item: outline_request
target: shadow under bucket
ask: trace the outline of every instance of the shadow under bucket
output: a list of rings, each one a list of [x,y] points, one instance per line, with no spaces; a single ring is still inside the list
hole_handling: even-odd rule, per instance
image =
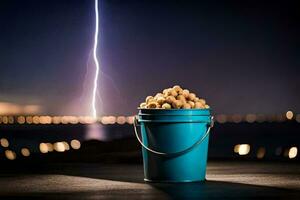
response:
[[[184,182],[205,181],[207,158],[209,138],[209,133],[213,123],[213,119],[211,115],[210,109],[139,109],[139,113],[135,119],[134,128],[136,136],[142,147],[145,181],[162,182]],[[137,132],[137,126],[140,126],[142,139],[141,140]]]

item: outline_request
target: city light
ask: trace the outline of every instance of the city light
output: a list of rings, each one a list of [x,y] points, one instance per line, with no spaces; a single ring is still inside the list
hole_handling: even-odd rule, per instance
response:
[[[216,121],[219,123],[226,123],[227,119],[227,116],[223,114],[218,114],[220,115],[216,115]]]
[[[247,155],[250,151],[250,145],[248,144],[238,144],[234,146],[234,152],[239,154],[240,155]]]
[[[39,148],[41,153],[48,153],[48,147],[46,143],[40,143]]]
[[[8,119],[7,116],[3,116],[1,119],[1,120],[3,124],[7,124],[8,123]]]
[[[10,160],[15,160],[16,158],[16,153],[14,151],[10,150],[6,150],[5,153],[6,158]]]
[[[20,124],[24,124],[26,122],[26,118],[24,116],[20,116],[17,118],[17,122]]]
[[[59,152],[63,152],[67,149],[65,149],[65,144],[62,142],[56,142],[56,144],[55,142],[53,146],[55,151]]]
[[[298,152],[297,147],[292,147],[289,149],[288,156],[291,160],[292,159],[296,157],[297,155],[297,150]]]
[[[126,117],[124,116],[119,116],[118,118],[117,116],[116,122],[121,125],[126,123]]]
[[[292,120],[293,119],[293,115],[294,115],[292,111],[287,111],[286,113],[286,117],[288,120]]]
[[[247,114],[245,118],[245,119],[248,123],[252,123],[256,121],[256,115],[254,114]]]
[[[16,124],[42,124],[40,125],[49,124],[87,124],[100,123],[104,125],[112,124],[116,124],[123,125],[127,123],[129,124],[133,124],[134,116],[104,116],[96,118],[89,116],[50,116],[46,115],[40,116],[25,116],[19,115],[21,116],[0,116],[0,125],[2,124],[6,125],[18,123]],[[268,115],[258,114],[250,114],[244,115],[237,114],[231,115],[219,114],[215,116],[216,122],[223,124],[227,122],[239,123],[244,122],[252,123],[256,122],[260,123],[265,122],[282,122],[287,119],[291,121],[294,117],[296,121],[300,123],[300,114],[294,115],[292,111],[288,111],[285,115],[279,114]]]
[[[257,158],[260,159],[264,158],[264,157],[266,153],[266,149],[264,147],[260,147],[257,151]]]
[[[34,124],[39,124],[40,120],[39,122],[39,117],[38,116],[34,116],[32,119]]]
[[[79,141],[75,139],[73,139],[70,144],[71,144],[71,147],[76,150],[80,148],[81,146],[80,141]]]
[[[65,141],[61,142],[64,144],[64,147],[66,151],[70,150],[70,148],[69,144]]]
[[[53,152],[54,148],[52,144],[50,143],[46,143],[47,147],[47,151],[49,152]]]
[[[27,116],[26,119],[26,123],[28,124],[32,124],[33,122],[33,117],[31,116]]]
[[[39,122],[42,124],[51,124],[52,120],[53,119],[49,116],[40,116],[39,118]]]
[[[250,151],[250,145],[248,144],[240,144],[238,151],[238,154],[241,155],[247,155]]]
[[[60,124],[61,122],[61,117],[59,116],[56,116],[52,117],[52,123],[55,124]]]
[[[30,156],[30,152],[28,148],[22,148],[21,150],[21,154],[25,157],[26,157]]]
[[[242,120],[242,116],[238,114],[234,114],[233,116],[232,114],[232,121],[235,123],[240,123]]]
[[[126,122],[129,124],[133,124],[134,122],[134,116],[129,116],[127,117],[126,118]]]
[[[14,122],[14,117],[13,116],[9,116],[8,118],[8,122],[9,124],[13,124]]]
[[[7,139],[5,138],[1,138],[0,141],[1,146],[5,148],[7,148],[9,145],[9,143]]]
[[[236,153],[240,152],[239,151],[240,144],[238,144],[234,146],[234,152]]]

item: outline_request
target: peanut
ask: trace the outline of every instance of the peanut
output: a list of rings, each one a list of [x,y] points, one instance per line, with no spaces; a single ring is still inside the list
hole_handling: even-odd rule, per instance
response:
[[[175,100],[172,104],[173,108],[177,108],[177,109],[182,107],[183,105],[182,101],[178,100]]]
[[[163,91],[158,93],[154,96],[147,96],[147,97],[144,102],[140,104],[139,108],[162,109],[181,109],[179,108],[186,109],[209,109],[210,107],[211,106],[207,105],[205,99],[198,98],[195,93],[193,93],[186,89],[182,89],[179,85],[176,85],[171,88],[164,89]]]
[[[153,102],[151,102],[147,104],[147,108],[157,108],[157,104],[158,106],[157,102],[151,101]]]
[[[182,91],[182,95],[186,98],[190,97],[189,96],[189,90],[185,89]]]
[[[165,102],[165,98],[163,97],[158,97],[157,100],[158,105],[159,104],[163,104]]]
[[[199,103],[200,101],[204,106],[206,103],[207,102],[203,99],[199,99]]]
[[[162,97],[165,96],[161,93],[157,93],[154,98],[155,99],[157,99],[158,97]]]
[[[169,95],[176,97],[178,94],[174,89],[172,89],[169,91]]]
[[[171,109],[171,105],[168,103],[164,103],[162,106],[163,109]]]
[[[146,108],[147,104],[144,102],[140,104],[140,108]]]
[[[188,102],[191,106],[191,108],[194,108],[195,106],[195,102],[191,101],[188,101]]]
[[[191,105],[189,103],[185,103],[183,106],[184,109],[191,109]]]
[[[201,109],[205,108],[203,104],[200,102],[196,102],[195,104],[195,108],[200,109]]]
[[[146,99],[146,103],[150,102],[149,101],[153,99],[153,96],[147,96]]]
[[[170,96],[171,94],[171,92],[172,88],[167,88],[169,89],[165,89],[163,92],[164,97]]]
[[[182,100],[180,101],[186,102],[186,98],[182,95],[178,95],[176,98],[178,100]]]
[[[166,102],[170,104],[171,104],[177,99],[173,96],[167,96],[166,98]]]
[[[188,97],[189,99],[193,101],[196,97],[197,96],[193,93],[190,93]]]
[[[172,88],[179,94],[182,94],[183,89],[178,85],[176,85]]]

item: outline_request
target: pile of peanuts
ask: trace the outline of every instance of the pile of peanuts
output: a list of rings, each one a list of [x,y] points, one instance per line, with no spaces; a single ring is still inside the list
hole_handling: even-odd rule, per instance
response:
[[[182,89],[180,86],[176,85],[172,88],[164,89],[162,93],[157,93],[154,97],[152,96],[148,96],[144,102],[140,104],[140,108],[157,109],[208,109],[210,105],[207,105],[205,100],[203,99],[198,98],[195,94],[186,89]]]

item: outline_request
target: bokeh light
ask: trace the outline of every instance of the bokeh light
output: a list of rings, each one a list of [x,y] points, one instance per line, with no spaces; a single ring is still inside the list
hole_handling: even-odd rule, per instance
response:
[[[38,116],[34,116],[32,119],[34,124],[39,124],[40,123],[39,118]]]
[[[28,124],[32,124],[33,122],[33,117],[31,116],[27,116],[26,119],[26,123]]]
[[[46,143],[48,150],[47,148],[48,152],[53,152],[54,150],[54,148],[52,144],[50,143]]]
[[[74,149],[79,149],[81,146],[80,141],[79,141],[75,139],[73,139],[70,144],[72,145],[70,146]]]
[[[61,122],[61,117],[59,116],[56,116],[52,117],[52,123],[55,124],[60,124]]]
[[[1,138],[0,141],[1,146],[7,148],[9,145],[9,143],[7,139],[5,138]]]
[[[232,121],[235,123],[240,123],[242,120],[242,116],[239,114],[236,114],[232,115]]]
[[[16,153],[14,151],[10,150],[6,150],[5,153],[6,158],[10,160],[15,160],[16,158]]]
[[[126,122],[129,124],[133,124],[134,122],[134,116],[129,116],[127,117],[126,118]]]
[[[294,115],[292,111],[287,111],[286,113],[286,117],[288,120],[292,120]]]
[[[245,119],[248,123],[252,123],[256,121],[256,115],[254,114],[247,114],[245,118]]]
[[[116,122],[121,125],[125,124],[126,122],[126,117],[124,116],[118,116]]]
[[[264,157],[266,153],[266,149],[264,147],[260,147],[259,149],[258,147],[257,154],[257,158],[260,159],[264,158]]]
[[[9,116],[8,118],[8,122],[9,124],[13,124],[14,122],[14,117],[13,116]]]
[[[248,144],[240,144],[238,152],[239,155],[247,155],[250,151],[250,145]]]
[[[8,117],[7,116],[3,116],[2,119],[2,123],[7,124],[8,122]]]
[[[65,141],[63,141],[64,146],[65,150],[70,150],[70,148],[69,144]]]
[[[25,157],[26,157],[30,156],[30,152],[28,148],[22,148],[21,150],[21,154]]]
[[[216,116],[216,121],[219,123],[226,123],[227,119],[227,116],[223,114],[220,114]]]
[[[234,146],[234,152],[236,153],[240,152],[239,151],[240,144],[238,144]]]
[[[24,124],[26,120],[27,119],[23,116],[18,116],[17,121],[19,124]]]
[[[41,153],[48,153],[48,147],[46,143],[40,143],[39,148]]]
[[[297,155],[297,150],[298,152],[297,147],[291,147],[289,150],[288,157],[291,159],[295,158]]]
[[[74,116],[69,116],[69,120],[68,118],[69,122],[69,123],[74,124],[78,124],[79,122],[79,121],[78,117]]]
[[[65,147],[64,143],[62,142],[56,142],[56,144],[55,142],[53,146],[55,151],[60,152],[64,152],[66,150]]]
[[[42,124],[51,124],[52,120],[53,119],[49,116],[40,116],[39,118],[39,122]]]

